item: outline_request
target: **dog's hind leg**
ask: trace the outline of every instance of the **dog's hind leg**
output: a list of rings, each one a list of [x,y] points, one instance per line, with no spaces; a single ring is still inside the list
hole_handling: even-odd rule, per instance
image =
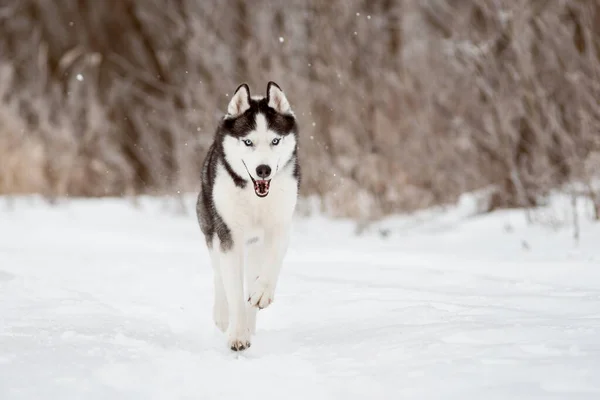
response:
[[[218,261],[218,253],[214,250],[209,250],[213,269],[214,281],[214,293],[213,316],[214,323],[222,332],[226,332],[229,320],[228,305],[225,290]]]
[[[254,289],[254,285],[260,274],[261,269],[265,261],[264,247],[262,242],[261,243],[251,244],[248,248],[245,266],[246,268],[245,272],[246,290],[246,298],[249,299],[252,291]],[[256,330],[257,308],[253,306],[248,301],[247,306],[247,318],[248,324],[251,334],[255,334]]]
[[[243,263],[243,246],[234,246],[230,249],[226,250],[218,249],[218,262],[228,306],[229,321],[228,325],[227,334],[229,347],[236,352],[250,347],[250,332],[247,321],[246,312],[246,305],[244,300]]]
[[[265,232],[264,243],[263,248],[260,250],[265,258],[261,264],[258,276],[251,287],[248,302],[251,306],[261,309],[268,307],[273,301],[276,287],[284,257],[286,253],[289,242],[290,231],[287,226],[280,229],[275,229]]]

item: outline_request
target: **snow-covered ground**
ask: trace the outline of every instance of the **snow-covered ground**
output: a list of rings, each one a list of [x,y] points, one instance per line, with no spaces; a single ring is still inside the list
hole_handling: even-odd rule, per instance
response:
[[[355,236],[353,223],[316,217],[298,217],[274,305],[259,313],[258,332],[249,351],[240,354],[232,353],[211,321],[212,273],[190,199],[184,214],[171,201],[143,198],[136,207],[124,200],[70,200],[51,206],[36,198],[0,200],[0,399],[128,399],[262,399],[486,399],[600,399],[600,225],[581,219],[580,243],[573,242],[573,228],[528,225],[521,210],[474,217],[468,200],[446,212],[427,211],[414,216],[390,218]],[[560,211],[547,213],[545,217],[561,216]]]

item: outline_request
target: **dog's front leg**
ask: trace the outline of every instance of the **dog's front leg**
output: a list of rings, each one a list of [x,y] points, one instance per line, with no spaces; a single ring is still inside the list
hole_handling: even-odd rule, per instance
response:
[[[270,305],[274,299],[274,295],[284,257],[286,253],[289,242],[290,230],[288,226],[285,226],[265,232],[263,251],[264,251],[264,261],[260,268],[260,271],[250,290],[248,301],[252,306],[262,309]]]
[[[250,347],[250,331],[247,323],[246,314],[246,305],[244,300],[243,273],[243,247],[234,245],[231,249],[219,252],[219,266],[223,283],[228,306],[229,318],[227,333],[229,347],[236,352]]]

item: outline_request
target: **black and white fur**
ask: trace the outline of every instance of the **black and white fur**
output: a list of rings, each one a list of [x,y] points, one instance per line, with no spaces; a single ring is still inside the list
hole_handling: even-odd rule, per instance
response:
[[[243,350],[251,346],[251,336],[255,331],[257,310],[267,307],[272,303],[283,259],[288,247],[292,217],[296,204],[300,180],[300,172],[297,153],[298,136],[296,119],[284,93],[276,83],[268,82],[266,97],[251,97],[248,85],[243,84],[238,87],[228,106],[227,113],[221,121],[204,162],[201,179],[201,189],[197,204],[197,216],[208,247],[214,272],[214,302],[213,315],[215,323],[227,336],[229,348],[236,351]]]

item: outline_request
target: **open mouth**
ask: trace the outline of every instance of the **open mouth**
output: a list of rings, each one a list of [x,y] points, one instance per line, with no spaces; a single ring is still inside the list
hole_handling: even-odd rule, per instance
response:
[[[255,194],[259,197],[264,198],[262,197],[266,197],[269,193],[269,191],[271,179],[265,180],[255,180],[250,173],[244,161],[242,159],[242,162],[244,165],[248,173],[248,175],[252,181],[254,185]]]
[[[251,177],[253,181],[254,185],[254,189],[257,196],[260,197],[265,197],[268,195],[270,186],[270,179],[268,180],[255,180]]]

